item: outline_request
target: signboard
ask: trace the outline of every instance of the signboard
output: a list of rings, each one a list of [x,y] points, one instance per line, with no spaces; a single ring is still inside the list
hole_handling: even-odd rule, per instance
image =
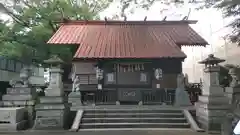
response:
[[[131,89],[119,89],[118,93],[118,97],[119,101],[130,102],[139,102],[141,99],[141,91],[136,89],[135,90]]]

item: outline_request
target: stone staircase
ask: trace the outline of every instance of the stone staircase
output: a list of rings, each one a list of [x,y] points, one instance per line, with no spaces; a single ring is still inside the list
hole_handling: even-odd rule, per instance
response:
[[[84,110],[84,111],[79,128],[80,130],[89,129],[109,129],[138,128],[147,128],[145,129],[154,128],[168,128],[186,129],[190,129],[190,125],[184,115],[182,111],[183,110],[153,110],[149,109],[141,110],[126,109],[124,110]]]

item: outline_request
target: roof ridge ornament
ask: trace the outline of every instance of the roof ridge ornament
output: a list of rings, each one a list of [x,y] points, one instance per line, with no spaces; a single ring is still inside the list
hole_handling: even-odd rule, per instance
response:
[[[88,22],[88,18],[87,20],[84,16],[84,23],[87,24]]]
[[[188,20],[188,16],[184,16],[182,20],[185,21],[183,20]]]
[[[166,21],[167,17],[168,16],[165,16],[162,21]]]
[[[124,20],[126,23],[127,19],[126,14],[124,17]]]
[[[106,15],[104,18],[105,22],[107,22],[108,21]]]
[[[145,16],[144,21],[147,21],[147,16]]]

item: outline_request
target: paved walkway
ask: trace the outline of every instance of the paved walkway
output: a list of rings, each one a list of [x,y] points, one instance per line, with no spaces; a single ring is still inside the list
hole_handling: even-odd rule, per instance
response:
[[[207,133],[203,132],[196,132],[189,130],[178,130],[174,131],[158,130],[151,130],[145,131],[147,130],[141,131],[135,131],[131,130],[127,131],[96,131],[92,130],[94,131],[81,131],[77,132],[61,131],[41,131],[33,131],[15,132],[10,133],[4,132],[0,132],[0,135],[208,135]]]

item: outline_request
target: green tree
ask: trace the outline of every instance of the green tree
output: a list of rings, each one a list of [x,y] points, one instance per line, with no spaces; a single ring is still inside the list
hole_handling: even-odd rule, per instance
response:
[[[58,29],[59,25],[56,21],[61,21],[65,19],[77,20],[86,19],[90,20],[99,19],[99,12],[107,8],[111,2],[111,0],[11,0],[13,1],[7,0],[9,1],[2,1],[0,4],[0,11],[5,14],[11,17],[11,20],[7,22],[1,21],[0,24],[0,42],[4,45],[0,47],[0,55],[8,55],[12,57],[19,57],[25,60],[31,56],[33,56],[36,61],[40,63],[45,59],[46,59],[52,54],[59,54],[63,59],[67,61],[71,59],[76,48],[74,46],[70,46],[58,45],[59,46],[51,45],[47,45],[46,43],[55,31]]]

